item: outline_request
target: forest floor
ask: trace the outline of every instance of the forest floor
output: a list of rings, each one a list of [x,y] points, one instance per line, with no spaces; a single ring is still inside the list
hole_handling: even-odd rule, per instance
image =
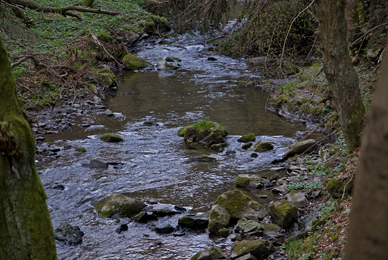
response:
[[[26,13],[31,19],[32,23],[27,25],[14,16],[10,6],[4,5],[0,7],[3,16],[0,36],[8,50],[13,67],[13,73],[17,83],[17,93],[25,109],[33,117],[33,121],[39,120],[39,110],[56,107],[71,107],[75,104],[88,107],[102,102],[103,98],[94,103],[93,99],[96,95],[91,87],[96,81],[96,71],[107,66],[114,70],[119,69],[122,57],[130,51],[124,46],[130,46],[147,33],[162,36],[167,28],[162,29],[160,25],[166,22],[165,18],[154,15],[143,9],[136,1],[105,1],[94,8],[113,11],[124,10],[121,15],[113,16],[89,13],[82,13],[82,21],[57,14],[43,14],[28,9]],[[335,113],[326,98],[328,91],[320,64],[317,62],[307,68],[302,68],[300,73],[289,78],[286,84],[278,83],[269,78],[260,83],[273,94],[268,106],[275,112],[292,119],[311,121],[325,129],[327,135],[340,132]],[[290,239],[286,242],[285,249],[289,259],[338,259],[342,257],[351,205],[351,197],[345,195],[333,199],[323,186],[323,195],[328,213],[321,218],[322,222],[314,232]],[[359,150],[349,155],[341,136],[336,134],[336,155],[338,159],[335,164],[323,164],[313,171],[330,172],[343,180],[352,181],[356,173],[359,155]],[[361,90],[367,110],[369,109],[377,76],[378,65],[363,60],[356,67],[359,76]],[[43,0],[38,4],[49,6],[65,6],[70,1],[60,0],[53,1]],[[326,186],[327,178],[322,185]]]

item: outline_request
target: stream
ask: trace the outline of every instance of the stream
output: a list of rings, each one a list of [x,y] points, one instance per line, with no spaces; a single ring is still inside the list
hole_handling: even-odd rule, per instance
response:
[[[114,96],[108,97],[104,105],[114,113],[110,118],[105,115],[105,109],[93,110],[89,113],[75,118],[76,122],[71,131],[45,135],[46,140],[37,147],[57,150],[54,156],[38,156],[37,168],[48,197],[47,201],[54,228],[67,223],[77,226],[85,233],[82,244],[73,246],[57,241],[58,259],[188,259],[200,250],[215,244],[227,251],[231,243],[229,239],[211,239],[205,231],[184,230],[184,235],[159,234],[154,231],[155,221],[146,224],[136,223],[127,218],[113,219],[98,217],[94,206],[97,201],[114,193],[122,193],[146,201],[154,201],[185,207],[188,212],[205,212],[210,210],[211,205],[220,194],[235,187],[234,180],[240,174],[250,174],[269,178],[277,173],[270,171],[272,161],[282,156],[290,145],[305,129],[266,111],[267,95],[257,83],[260,77],[249,70],[244,59],[233,59],[206,50],[208,37],[197,34],[187,34],[161,41],[143,42],[137,55],[156,65],[158,57],[177,57],[183,61],[172,63],[181,68],[177,70],[161,70],[151,69],[139,72],[123,72],[117,75],[118,89]],[[194,123],[206,119],[222,123],[229,133],[227,140],[228,146],[223,153],[214,153],[205,149],[193,150],[186,147],[182,138],[176,132],[183,126]],[[255,133],[257,141],[261,139],[274,143],[274,150],[258,154],[257,158],[251,157],[252,149],[244,150],[237,140],[240,136],[251,132]],[[116,133],[125,140],[119,143],[105,143],[98,138],[104,133]],[[179,220],[184,214],[162,217],[158,223],[169,223],[176,228]],[[106,168],[84,167],[92,160],[98,160],[109,164]],[[267,205],[274,197],[271,192],[263,190],[260,194],[267,194],[268,198],[262,199],[251,193],[260,202]],[[122,224],[128,224],[128,230],[119,234],[115,230]],[[84,147],[87,151],[83,154],[74,149]]]

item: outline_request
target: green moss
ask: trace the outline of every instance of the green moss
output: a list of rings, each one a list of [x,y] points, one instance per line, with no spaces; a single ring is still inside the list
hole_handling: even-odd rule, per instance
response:
[[[171,57],[166,57],[165,60],[167,62],[174,62],[174,59]]]
[[[257,152],[263,152],[268,151],[274,149],[274,148],[273,144],[269,142],[265,142],[261,140],[255,144],[254,149],[255,147],[254,151]]]
[[[271,223],[263,223],[262,225],[265,231],[274,231],[278,232],[282,229],[280,227],[275,224]]]
[[[235,183],[237,187],[246,187],[252,182],[259,182],[263,181],[263,179],[259,177],[247,176],[240,175],[236,178]]]
[[[100,139],[106,142],[119,142],[123,141],[123,138],[117,135],[108,133],[106,134],[101,135]]]
[[[87,150],[83,147],[79,147],[74,150],[80,152],[85,153],[86,151]]]
[[[132,217],[139,213],[143,209],[147,206],[144,203],[140,201],[126,196],[121,194],[114,194],[104,199],[103,199],[96,203],[95,208],[100,216],[107,217],[112,217],[116,215],[123,217]]]
[[[215,204],[219,205],[226,209],[232,218],[241,218],[244,212],[249,206],[251,201],[252,201],[250,197],[246,195],[244,195],[241,191],[237,190],[231,190],[233,191],[228,191],[219,196],[215,202]]]
[[[176,70],[179,69],[179,66],[177,66],[167,63],[165,63],[165,66],[170,69]]]
[[[248,133],[250,134],[246,134],[240,137],[237,141],[240,142],[245,142],[243,143],[251,142],[255,141],[256,138],[254,133]]]
[[[242,149],[246,149],[250,148],[253,144],[252,142],[247,142],[249,143],[245,143],[242,147]]]
[[[177,136],[184,137],[185,131],[188,126],[186,126],[181,128],[180,128],[177,133],[179,135]]]
[[[126,69],[130,70],[134,70],[144,68],[148,66],[148,62],[134,55],[128,54],[124,56],[123,60],[124,66],[125,64]]]
[[[280,200],[272,203],[270,206],[271,215],[274,220],[276,224],[283,228],[287,228],[297,219],[298,215],[298,210],[296,206],[291,202],[287,200]]]
[[[352,187],[353,183],[351,182],[349,182],[349,178],[336,179],[335,177],[331,179],[330,179],[326,185],[326,188],[330,195],[334,198],[338,198],[342,197],[342,194],[345,193],[346,195],[350,194]],[[345,186],[346,184],[346,188],[344,191]]]
[[[108,86],[112,86],[116,81],[116,76],[111,70],[107,68],[103,68],[103,69],[96,70],[98,80],[103,82],[104,84]]]
[[[217,233],[221,229],[225,227],[229,224],[230,218],[230,216],[227,210],[223,207],[219,205],[214,205],[211,210],[210,212],[209,219],[208,230],[212,233]]]
[[[179,62],[183,61],[181,59],[177,57],[173,57],[174,60],[178,62]]]

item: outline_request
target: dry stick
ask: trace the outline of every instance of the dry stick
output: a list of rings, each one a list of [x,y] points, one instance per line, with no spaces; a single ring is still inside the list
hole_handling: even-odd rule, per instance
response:
[[[89,30],[95,43],[103,49],[107,55],[115,61],[119,67],[123,67],[123,65],[119,62],[108,52],[104,46],[98,39],[95,34],[94,34],[90,28],[89,29]]]
[[[372,31],[382,26],[388,25],[388,23],[386,23],[378,25],[364,33],[363,35],[350,44],[350,46],[352,46],[360,40],[366,37],[366,35],[370,33]]]
[[[282,51],[280,60],[280,64],[279,66],[280,70],[283,74],[285,76],[284,72],[282,70],[282,62],[285,50],[285,47],[287,40],[289,34],[293,24],[300,15],[304,12],[313,4],[315,0],[312,0],[310,4],[307,6],[300,12],[297,15],[292,21],[287,32],[285,39],[283,43]]]

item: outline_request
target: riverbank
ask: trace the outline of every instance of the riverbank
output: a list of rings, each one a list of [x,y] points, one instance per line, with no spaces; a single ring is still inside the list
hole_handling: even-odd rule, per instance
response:
[[[329,139],[339,141],[334,145],[325,145],[313,155],[301,155],[281,165],[287,173],[286,177],[274,180],[275,188],[281,187],[281,199],[294,192],[306,192],[305,196],[311,198],[308,205],[299,209],[299,219],[293,231],[297,236],[287,242],[284,248],[279,245],[276,257],[282,252],[284,258],[295,259],[308,255],[313,258],[323,257],[328,259],[341,256],[341,251],[337,250],[338,255],[334,256],[331,252],[326,252],[328,244],[340,246],[344,244],[344,229],[347,222],[341,216],[349,214],[349,200],[335,201],[343,197],[340,191],[343,184],[349,187],[349,181],[353,179],[358,153],[348,156],[342,140],[331,135]],[[90,80],[87,67],[94,63],[98,69],[106,66],[116,68],[116,61],[100,59],[97,66],[94,62],[83,67],[88,61],[74,62],[74,66],[79,68],[75,74],[61,74],[58,81],[49,81],[47,74],[43,73],[46,80],[38,77],[34,79],[32,70],[23,75],[32,76],[28,79],[18,78],[20,95],[28,109],[37,109],[28,104],[51,106],[48,110],[37,113],[33,110],[29,110],[31,118],[35,116],[33,127],[36,134],[49,134],[53,132],[70,131],[75,123],[75,119],[81,117],[90,109],[95,109],[99,114],[110,113],[102,106],[106,92],[94,92],[89,88],[90,81],[86,81],[76,87],[71,86],[71,82],[75,83],[82,78]],[[323,77],[319,67],[319,63],[315,63],[312,67],[303,69],[300,75],[295,76],[291,75],[285,79],[275,79],[261,78],[245,84],[252,86],[265,88],[273,94],[268,103],[268,108],[289,120],[299,120],[311,125],[313,129],[317,126],[325,127],[328,133],[337,133],[338,126],[335,119],[335,115],[330,107],[330,101],[325,99],[326,92]],[[299,221],[303,222],[312,213],[320,216],[314,230],[306,233]],[[373,88],[374,75],[368,78],[368,74],[364,74],[366,84],[362,84],[366,99],[370,98]],[[332,196],[327,185],[330,180],[337,176],[344,177],[342,183],[331,181],[335,189]],[[66,45],[70,40],[55,45],[45,54],[53,52],[53,57],[61,57],[53,49]],[[70,56],[61,56],[68,59],[72,57],[78,60],[80,52],[74,52]],[[143,28],[138,34],[135,41],[141,38],[145,29],[145,22]],[[57,85],[62,79],[67,81],[71,77],[74,81],[68,81],[62,86]],[[106,59],[109,54],[95,46],[101,53]],[[55,157],[57,152],[49,149],[45,151]],[[98,35],[93,31],[101,42],[104,38],[104,34]],[[324,205],[319,211],[314,211],[319,204]],[[114,42],[110,46],[116,47],[122,43]],[[94,57],[98,56],[88,56],[92,53],[85,53],[82,57]],[[31,63],[22,70],[36,65]],[[105,88],[109,90],[109,86],[100,86],[101,90]],[[143,16],[138,22],[149,19]],[[108,46],[109,41],[104,41],[104,46]],[[112,49],[107,49],[108,53],[113,54]],[[94,46],[89,37],[89,44]],[[212,58],[212,51],[207,55]],[[32,88],[31,85],[43,88]],[[57,25],[53,31],[58,30]],[[321,142],[326,143],[327,139]],[[115,93],[115,88],[111,89]],[[87,122],[83,125],[87,127]],[[303,231],[298,235],[298,231]]]

